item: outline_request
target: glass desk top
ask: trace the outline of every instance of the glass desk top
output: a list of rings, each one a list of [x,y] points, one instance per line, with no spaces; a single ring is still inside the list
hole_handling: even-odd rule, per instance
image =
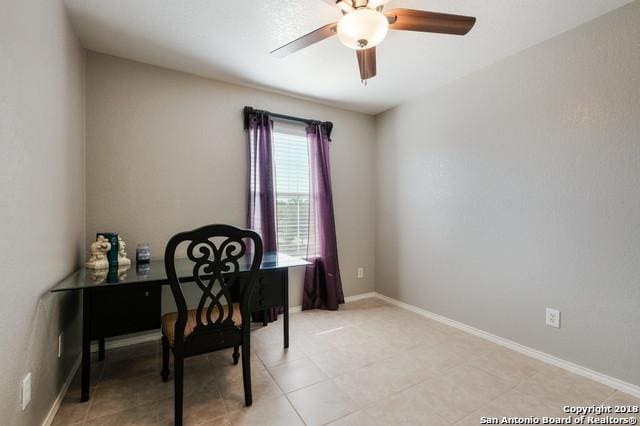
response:
[[[147,264],[134,264],[127,268],[112,269],[101,271],[94,271],[81,268],[63,280],[52,288],[50,292],[69,291],[123,285],[160,283],[167,284],[167,276],[165,271],[164,260],[153,260]],[[308,261],[277,252],[266,252],[263,256],[263,260],[260,269],[261,271],[282,269],[291,267],[304,266],[310,264]],[[179,277],[192,277],[193,263],[187,259],[176,259],[176,270]],[[248,271],[250,267],[249,258],[244,262],[240,261],[240,271]]]

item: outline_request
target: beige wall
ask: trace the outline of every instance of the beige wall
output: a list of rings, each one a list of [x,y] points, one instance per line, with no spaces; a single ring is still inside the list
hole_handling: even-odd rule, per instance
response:
[[[640,386],[640,151],[640,2],[636,2],[458,81],[422,98],[396,108],[378,117],[377,174],[378,178],[376,288],[379,292]],[[544,325],[545,306],[562,310],[562,328],[558,330]]]
[[[177,232],[216,222],[245,226],[247,197],[247,144],[243,124],[242,108],[246,105],[287,114],[333,121],[332,168],[339,256],[345,294],[352,295],[374,290],[374,191],[373,160],[375,141],[375,129],[373,117],[267,92],[232,85],[96,53],[89,53],[87,70],[87,240],[92,238],[96,231],[114,230],[122,234],[134,255],[136,243],[150,242],[154,258],[162,258],[167,239]],[[301,274],[303,270],[292,271],[291,305],[299,305],[301,301]],[[366,267],[366,279],[356,280],[357,266]]]
[[[61,1],[57,0],[4,1],[0,7],[0,268],[2,275],[0,291],[0,423],[14,425],[37,425],[43,421],[79,353],[78,300],[74,297],[48,293],[48,289],[79,266],[85,241],[84,54],[69,27]],[[25,412],[21,412],[20,381],[29,370],[32,374],[32,402]],[[63,359],[57,359],[57,341],[60,330],[66,334]]]
[[[84,257],[84,248],[98,230],[117,230],[127,239],[132,256],[137,242],[150,242],[155,257],[161,257],[166,239],[178,231],[217,221],[244,226],[246,214],[246,143],[241,112],[244,105],[335,122],[332,165],[338,240],[345,295],[377,291],[622,379],[640,385],[639,341],[640,305],[640,192],[640,56],[640,3],[633,4],[375,118],[273,93],[241,87],[89,52],[86,69],[86,164],[85,159],[85,56],[68,26],[60,1],[29,1],[3,6],[0,16],[0,161],[0,248],[4,283],[0,287],[0,364],[0,413],[5,424],[30,425],[42,422],[79,352],[78,299],[46,292],[51,286],[78,267]],[[25,413],[20,410],[20,379],[30,370],[33,375],[33,401]],[[556,330],[543,326],[546,305],[563,311],[563,329]],[[301,303],[301,271],[293,271],[291,305]],[[64,357],[56,359],[57,335],[65,331]],[[358,266],[366,267],[366,279],[356,280]]]

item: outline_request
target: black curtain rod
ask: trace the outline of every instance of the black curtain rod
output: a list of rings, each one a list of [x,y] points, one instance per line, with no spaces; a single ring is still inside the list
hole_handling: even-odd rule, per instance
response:
[[[328,138],[331,139],[331,134],[333,126],[333,123],[328,121],[324,122],[317,120],[308,119],[292,116],[274,113],[268,111],[255,109],[249,106],[245,106],[244,111],[244,123],[245,129],[248,129],[249,124],[249,120],[252,115],[258,115],[262,114],[267,115],[274,118],[278,118],[291,121],[295,121],[304,123],[310,125],[321,124],[325,126],[326,133]]]

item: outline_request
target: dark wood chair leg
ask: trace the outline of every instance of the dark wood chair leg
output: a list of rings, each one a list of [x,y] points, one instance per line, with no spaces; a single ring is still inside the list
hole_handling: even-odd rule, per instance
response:
[[[251,375],[250,366],[250,347],[249,343],[248,338],[242,343],[242,358],[243,380],[244,389],[245,397],[245,406],[251,406],[252,404]]]
[[[262,311],[263,315],[263,326],[267,326],[268,324],[268,310],[266,309]]]
[[[175,426],[182,426],[183,416],[183,394],[184,366],[184,360],[181,355],[177,356],[174,352],[174,382],[175,386],[174,390],[175,408]]]
[[[234,346],[234,351],[232,356],[234,365],[237,365],[240,357],[239,348],[238,344]]]
[[[167,382],[169,378],[170,371],[169,366],[170,350],[170,346],[167,338],[163,334],[162,339],[162,357],[163,355],[162,364],[162,368],[161,375],[163,382]]]
[[[101,338],[100,340],[99,338],[99,348],[98,359],[99,361],[103,361],[105,358],[105,338]]]

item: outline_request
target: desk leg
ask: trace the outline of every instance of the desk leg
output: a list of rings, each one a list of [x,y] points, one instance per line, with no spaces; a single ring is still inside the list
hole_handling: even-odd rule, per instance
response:
[[[284,348],[289,348],[289,307],[288,284],[288,269],[285,269],[284,273],[283,286],[284,284],[283,293],[283,307],[284,313],[283,311],[284,343]]]
[[[91,309],[90,294],[89,290],[83,289],[83,305],[82,309],[83,313],[82,326],[82,343],[81,388],[81,402],[85,402],[89,400],[90,392],[90,364],[91,360],[90,345],[91,342],[90,337],[90,327]]]

